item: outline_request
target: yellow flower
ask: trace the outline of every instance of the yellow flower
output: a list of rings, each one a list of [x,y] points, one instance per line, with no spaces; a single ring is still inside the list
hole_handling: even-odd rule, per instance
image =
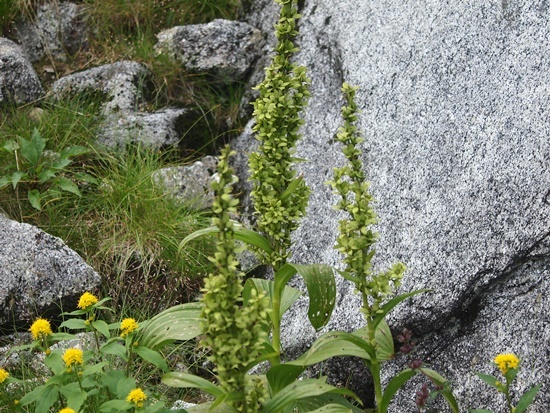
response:
[[[76,413],[73,409],[66,407],[68,408],[64,408],[57,413]]]
[[[39,318],[32,324],[29,331],[30,331],[34,340],[36,340],[51,335],[52,333],[51,327],[49,321],[45,320],[46,319]]]
[[[519,359],[516,355],[511,353],[505,354],[500,354],[495,357],[494,361],[504,376],[511,369],[516,369],[519,365]]]
[[[62,357],[65,363],[66,367],[70,367],[76,364],[83,364],[83,354],[82,350],[75,348],[68,348],[64,353]]]
[[[139,325],[134,318],[127,318],[122,321],[120,326],[121,332],[121,337],[124,337],[130,333],[138,329]]]
[[[89,307],[97,303],[98,302],[98,298],[92,294],[88,292],[85,292],[80,298],[77,307],[83,310],[85,310]]]
[[[126,399],[126,401],[133,403],[138,407],[143,407],[144,401],[147,397],[145,393],[139,388],[138,388],[131,390]]]
[[[9,376],[9,374],[5,369],[1,368],[0,369],[0,384],[4,382]]]

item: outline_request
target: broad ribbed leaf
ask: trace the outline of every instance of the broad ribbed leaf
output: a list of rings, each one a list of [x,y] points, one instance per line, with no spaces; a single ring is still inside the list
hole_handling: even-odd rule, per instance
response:
[[[278,393],[283,389],[294,382],[305,369],[305,367],[300,366],[296,365],[284,364],[278,364],[280,365],[275,365],[270,368],[266,375],[269,385],[271,392],[272,397]]]
[[[344,394],[352,397],[356,397],[352,392],[346,389],[340,389],[327,384],[323,379],[303,379],[305,380],[295,381],[292,385],[288,386],[282,390],[265,404],[262,413],[271,413],[278,412],[290,405],[301,399],[319,396],[323,394],[329,393]]]
[[[281,293],[289,280],[294,274],[299,274],[305,281],[309,297],[309,302],[308,317],[313,327],[317,330],[321,328],[327,324],[334,308],[336,296],[336,285],[333,271],[331,266],[317,264],[309,265],[286,264],[279,269],[275,275],[274,294]],[[283,315],[279,313],[279,318]]]
[[[395,375],[386,387],[384,391],[380,408],[380,412],[386,412],[393,398],[398,390],[411,378],[417,374],[418,371],[408,368]]]
[[[235,222],[234,229],[234,237],[238,240],[262,250],[268,254],[272,252],[272,249],[267,238],[256,232],[246,228]],[[213,235],[220,231],[218,227],[208,227],[194,232],[183,239],[179,246],[179,250],[182,250],[185,245],[194,239],[204,235]]]
[[[153,349],[157,349],[176,340],[180,341],[184,341],[192,339],[198,336],[201,332],[200,328],[202,303],[187,303],[168,308],[146,322],[142,323],[142,326],[139,339],[140,345]]]
[[[233,409],[230,405],[222,403],[213,408],[213,401],[208,403],[198,404],[194,406],[186,408],[187,413],[237,413],[235,409]]]
[[[166,374],[162,378],[162,382],[166,385],[171,387],[186,388],[198,388],[216,397],[222,397],[225,393],[222,389],[211,382],[207,380],[197,376],[191,374],[180,372],[171,372]]]
[[[255,278],[251,278],[246,281],[243,293],[243,299],[246,306],[251,288],[255,288],[266,293],[270,301],[270,308],[273,304],[274,288],[274,282],[270,280],[259,279]],[[297,289],[289,286],[284,286],[280,304],[280,315],[282,316],[303,293]]]
[[[343,332],[329,332],[318,338],[312,345],[309,350],[297,359],[284,364],[299,366],[309,366],[337,356],[353,356],[370,360],[374,355],[375,349],[369,342],[354,334]]]
[[[297,409],[300,412],[336,412],[334,413],[341,412],[364,413],[362,409],[351,403],[344,397],[338,394],[328,393],[317,396],[301,399],[294,403],[293,407]]]
[[[431,291],[430,289],[421,289],[409,293],[403,294],[393,298],[387,303],[382,306],[381,311],[373,320],[373,325],[375,329],[379,323],[393,310],[393,308],[406,299],[415,295],[426,292]]]

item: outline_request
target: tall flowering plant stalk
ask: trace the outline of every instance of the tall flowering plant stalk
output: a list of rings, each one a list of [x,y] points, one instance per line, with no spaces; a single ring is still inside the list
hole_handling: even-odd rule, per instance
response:
[[[361,152],[358,146],[365,141],[356,125],[358,118],[358,110],[355,101],[356,88],[344,83],[342,90],[346,104],[342,109],[344,124],[336,135],[336,140],[341,143],[343,153],[347,160],[346,165],[334,169],[334,180],[328,182],[341,199],[335,208],[345,212],[347,216],[339,222],[339,234],[335,247],[344,257],[345,270],[339,273],[355,284],[356,290],[362,297],[361,311],[366,321],[366,327],[355,333],[361,340],[342,335],[339,340],[360,347],[364,352],[362,357],[372,376],[375,390],[375,413],[385,413],[395,393],[411,378],[418,373],[425,375],[441,389],[440,391],[446,399],[453,411],[458,412],[458,405],[448,387],[446,380],[435,371],[422,367],[422,363],[414,362],[391,380],[384,390],[381,383],[381,365],[395,354],[393,341],[385,318],[394,307],[405,299],[425,291],[421,290],[395,296],[406,268],[404,264],[399,262],[382,272],[374,272],[372,268],[372,259],[375,253],[374,246],[378,235],[371,228],[377,221],[376,214],[371,206],[372,200],[360,156]]]
[[[216,372],[221,388],[229,394],[239,395],[232,403],[238,412],[259,412],[259,402],[263,399],[265,391],[260,382],[251,383],[247,382],[246,373],[261,352],[263,343],[266,339],[268,318],[267,310],[268,301],[263,292],[252,290],[246,306],[243,306],[242,294],[243,290],[242,278],[244,274],[237,269],[238,263],[235,256],[237,250],[234,233],[234,225],[230,218],[230,213],[235,213],[238,201],[231,196],[231,185],[233,181],[233,175],[227,160],[232,153],[227,146],[222,153],[218,166],[217,181],[213,182],[212,187],[216,194],[212,209],[214,213],[213,224],[218,228],[217,239],[217,248],[212,260],[216,267],[216,272],[210,274],[205,280],[202,299],[204,306],[202,312],[203,345],[211,350],[210,360],[216,365]]]
[[[309,83],[305,67],[292,62],[291,58],[299,50],[294,43],[297,34],[296,21],[301,16],[297,13],[296,0],[275,0],[281,7],[280,19],[275,26],[277,40],[276,53],[271,64],[265,71],[265,79],[257,88],[261,94],[254,103],[255,137],[260,143],[258,151],[251,154],[249,158],[250,177],[253,187],[251,193],[256,215],[256,229],[268,239],[272,250],[268,253],[261,251],[266,261],[276,270],[282,267],[290,256],[291,234],[299,225],[300,219],[304,216],[309,194],[309,190],[302,178],[298,177],[294,168],[296,143],[300,139],[299,128],[304,122],[300,115],[306,104],[309,96],[308,87]]]

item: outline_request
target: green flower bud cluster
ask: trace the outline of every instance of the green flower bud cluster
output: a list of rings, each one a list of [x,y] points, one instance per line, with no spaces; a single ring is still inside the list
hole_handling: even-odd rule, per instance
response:
[[[342,90],[347,104],[341,109],[345,125],[340,127],[335,139],[343,145],[342,151],[348,161],[344,167],[334,169],[334,180],[329,183],[341,199],[335,208],[347,212],[351,218],[339,220],[339,234],[335,248],[343,254],[349,279],[354,281],[357,289],[363,296],[364,306],[362,310],[366,317],[372,317],[377,313],[384,302],[399,286],[405,270],[405,265],[401,263],[394,264],[389,271],[378,274],[373,274],[371,261],[375,253],[374,245],[377,239],[377,233],[373,232],[371,228],[377,221],[377,216],[371,206],[373,200],[368,190],[369,186],[364,173],[361,158],[361,152],[358,147],[364,140],[356,125],[358,110],[355,100],[356,88],[344,83]]]
[[[257,88],[260,92],[260,96],[254,103],[254,116],[256,123],[253,129],[260,144],[258,152],[252,153],[249,158],[249,164],[253,188],[251,192],[257,218],[257,228],[270,242],[274,252],[263,258],[277,270],[290,258],[291,232],[299,226],[299,220],[304,216],[310,189],[291,166],[298,160],[294,157],[296,143],[301,136],[298,132],[303,121],[299,115],[305,106],[310,95],[308,89],[309,82],[305,67],[294,64],[290,60],[293,54],[299,50],[293,43],[297,34],[296,21],[300,16],[297,12],[295,0],[275,0],[282,6],[279,22],[275,25],[277,38],[276,55],[267,70],[265,79]]]
[[[204,334],[202,344],[211,349],[210,359],[216,366],[217,376],[221,386],[228,392],[235,392],[245,396],[234,403],[237,410],[244,412],[254,412],[259,411],[257,392],[251,392],[252,402],[247,401],[246,369],[256,359],[267,337],[268,315],[268,300],[263,293],[259,293],[253,290],[247,305],[243,307],[242,290],[242,274],[238,269],[239,263],[235,256],[237,249],[234,237],[234,227],[229,215],[235,212],[238,201],[231,196],[231,185],[233,181],[233,172],[228,163],[228,158],[233,154],[227,146],[223,151],[217,168],[218,180],[212,183],[212,187],[215,192],[213,225],[219,227],[217,249],[211,261],[216,265],[217,271],[206,278],[202,298],[204,304],[202,330]]]

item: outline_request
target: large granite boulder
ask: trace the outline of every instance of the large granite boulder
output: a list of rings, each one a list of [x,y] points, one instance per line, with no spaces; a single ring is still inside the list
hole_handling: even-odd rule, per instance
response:
[[[129,61],[122,61],[97,67],[63,77],[53,84],[52,91],[57,98],[69,98],[76,95],[89,93],[102,95],[104,100],[102,111],[104,119],[99,131],[98,142],[109,147],[122,147],[127,143],[141,144],[148,147],[159,149],[177,145],[189,125],[194,119],[194,115],[188,110],[181,108],[167,108],[153,112],[145,112],[140,110],[142,104],[146,102],[148,94],[151,90],[151,74],[147,67],[140,63]]]
[[[67,57],[88,46],[86,26],[84,16],[84,6],[69,2],[56,2],[58,1],[39,5],[32,19],[27,18],[17,21],[15,25],[17,36],[25,53],[31,62],[36,62],[46,57],[66,62]]]
[[[214,199],[214,195],[210,186],[217,167],[218,158],[211,156],[206,156],[200,160],[188,165],[167,167],[159,170],[154,174],[154,179],[164,185],[168,194],[178,201],[195,209],[205,209],[210,208]]]
[[[320,262],[340,266],[340,258],[333,249],[339,216],[331,207],[337,200],[325,183],[332,175],[332,167],[341,165],[344,159],[332,137],[340,125],[340,87],[343,80],[360,87],[357,100],[362,112],[360,123],[367,141],[361,147],[379,218],[376,269],[384,269],[399,259],[409,266],[401,292],[430,288],[434,290],[399,305],[389,322],[396,333],[406,326],[413,331],[420,350],[418,355],[451,380],[464,412],[469,408],[488,408],[503,412],[502,397],[476,378],[474,371],[496,373],[490,362],[499,352],[514,352],[523,359],[516,389],[521,393],[535,383],[545,383],[530,412],[547,413],[550,397],[548,357],[550,308],[550,242],[550,141],[549,90],[550,68],[549,7],[522,0],[514,3],[497,1],[467,3],[432,0],[413,4],[389,1],[305,0],[301,13],[298,61],[307,66],[312,83],[312,98],[305,114],[304,138],[296,155],[309,161],[298,166],[312,190],[308,214],[296,236],[293,261],[301,263]],[[286,316],[283,341],[291,356],[303,350],[316,335],[306,322],[306,303],[304,299]],[[329,329],[353,330],[363,325],[359,301],[351,285],[339,279],[339,298]],[[365,397],[366,377],[339,362],[335,368],[324,366],[323,373],[340,375],[343,382],[352,375],[351,386]],[[413,390],[398,393],[392,412],[415,411]],[[243,153],[255,145],[250,134],[244,134],[234,145]],[[245,155],[236,162],[242,181],[246,179]],[[251,25],[265,10],[256,7],[251,16]],[[272,10],[271,2],[260,2]]]
[[[13,102],[17,104],[23,104],[31,102],[41,98],[44,94],[44,90],[38,77],[31,64],[19,46],[11,40],[0,37],[0,103]]]
[[[205,24],[179,26],[163,31],[157,35],[158,42],[155,48],[160,53],[165,53],[183,64],[186,69],[201,72],[208,72],[232,81],[242,80],[259,56],[263,39],[260,31],[246,23],[221,19],[217,19]]]
[[[0,325],[8,327],[20,322],[27,321],[52,312],[59,314],[66,300],[70,299],[73,305],[80,294],[99,285],[100,277],[93,269],[84,262],[80,256],[66,246],[63,241],[46,233],[31,225],[13,221],[0,214],[0,292]]]

